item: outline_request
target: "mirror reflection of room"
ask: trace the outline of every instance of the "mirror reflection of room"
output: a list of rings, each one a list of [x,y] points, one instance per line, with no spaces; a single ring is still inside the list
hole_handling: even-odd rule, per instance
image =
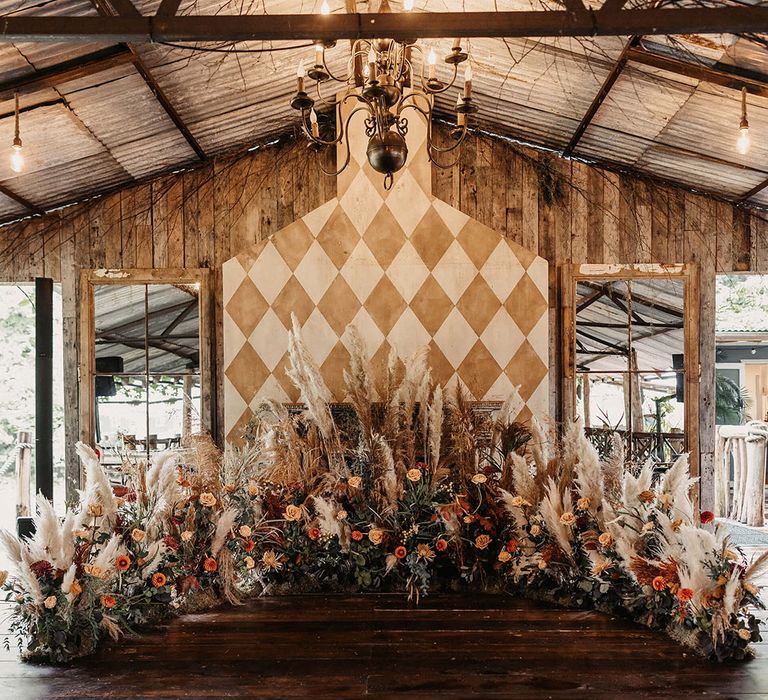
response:
[[[95,349],[94,400],[94,422],[95,440],[101,451],[103,463],[118,465],[126,458],[146,458],[155,452],[181,446],[183,437],[200,430],[200,383],[199,286],[192,284],[105,284],[94,286]]]

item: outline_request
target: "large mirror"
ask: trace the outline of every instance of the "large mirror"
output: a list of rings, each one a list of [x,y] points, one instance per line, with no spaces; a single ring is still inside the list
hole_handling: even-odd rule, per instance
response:
[[[82,327],[81,393],[82,431],[84,439],[98,447],[104,464],[118,466],[127,461],[150,459],[154,452],[181,446],[186,436],[210,428],[209,383],[206,322],[207,270],[184,270],[179,273],[164,271],[123,271],[113,277],[106,277],[98,271],[85,272],[82,282],[83,293],[88,301]]]
[[[622,436],[628,460],[636,464],[652,459],[662,466],[670,464],[677,456],[691,449],[695,431],[689,430],[697,396],[692,378],[698,367],[696,343],[691,342],[695,314],[690,314],[690,269],[686,266],[615,266],[607,269],[603,266],[580,265],[572,268],[567,284],[566,354],[568,361],[566,372],[570,413],[582,419],[587,433],[602,453],[609,452],[614,432]]]

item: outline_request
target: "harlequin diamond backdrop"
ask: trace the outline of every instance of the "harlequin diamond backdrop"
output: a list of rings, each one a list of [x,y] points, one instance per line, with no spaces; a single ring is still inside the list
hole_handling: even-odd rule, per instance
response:
[[[293,312],[303,327],[303,336],[337,402],[346,399],[342,373],[348,362],[348,325],[355,324],[365,340],[375,369],[383,372],[391,346],[403,357],[428,344],[435,381],[447,386],[460,379],[476,400],[503,399],[515,385],[527,403],[520,418],[548,410],[548,271],[547,262],[431,195],[431,172],[426,150],[426,124],[412,117],[408,135],[409,161],[388,193],[383,187],[383,177],[368,165],[362,113],[349,124],[352,158],[349,166],[338,178],[338,196],[244,253],[227,261],[223,267],[224,302],[225,428],[227,440],[237,442],[259,400],[266,397],[293,403],[299,394],[286,375],[288,330]]]

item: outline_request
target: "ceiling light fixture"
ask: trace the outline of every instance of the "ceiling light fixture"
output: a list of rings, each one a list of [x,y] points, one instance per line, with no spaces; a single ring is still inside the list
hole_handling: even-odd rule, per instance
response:
[[[18,174],[23,170],[24,164],[24,157],[22,151],[22,142],[20,137],[19,118],[19,97],[18,93],[15,93],[15,132],[10,160],[11,169]]]
[[[742,107],[740,124],[739,129],[739,136],[737,140],[737,149],[740,154],[746,154],[749,150],[750,145],[749,126],[747,115],[747,104],[746,100],[747,96],[747,91],[746,87],[742,87],[741,98],[742,96]]]
[[[306,73],[301,62],[297,72],[297,91],[291,101],[291,106],[301,112],[302,128],[309,141],[310,148],[316,152],[340,144],[345,146],[346,154],[339,168],[332,175],[342,172],[350,162],[348,126],[353,115],[363,111],[365,133],[368,138],[367,156],[371,167],[385,176],[384,185],[387,190],[392,186],[394,174],[404,166],[408,154],[405,137],[408,131],[407,110],[412,109],[425,117],[427,125],[427,150],[430,161],[442,168],[452,167],[458,161],[458,156],[450,163],[439,163],[440,156],[456,151],[467,138],[467,116],[479,111],[472,98],[472,70],[468,63],[464,76],[464,84],[456,103],[456,125],[451,131],[454,143],[444,147],[437,145],[433,139],[432,122],[435,96],[447,92],[457,83],[458,65],[468,60],[469,56],[462,48],[460,39],[454,39],[450,53],[442,59],[452,71],[449,81],[444,83],[437,75],[437,54],[433,46],[427,52],[414,41],[398,41],[391,39],[358,40],[354,41],[346,75],[336,76],[328,68],[325,57],[325,49],[336,45],[336,41],[315,43],[315,63]],[[318,122],[318,112],[335,114],[337,131],[334,138],[322,139]],[[329,79],[347,86],[336,100],[323,98],[319,85]],[[342,106],[349,101],[358,104],[343,119]],[[305,85],[305,77],[314,82],[310,95]]]

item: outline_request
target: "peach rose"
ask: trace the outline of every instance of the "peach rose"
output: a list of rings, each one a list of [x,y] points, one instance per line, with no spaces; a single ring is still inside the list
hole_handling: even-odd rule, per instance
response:
[[[348,479],[348,485],[352,488],[357,489],[361,487],[362,483],[362,478],[359,476],[353,476]]]
[[[208,492],[204,492],[200,494],[199,500],[202,505],[208,507],[214,507],[217,502],[216,497],[212,493]]]
[[[421,478],[422,474],[420,470],[416,468],[412,468],[406,473],[406,477],[413,482],[418,482]]]
[[[368,535],[368,539],[375,545],[379,545],[383,541],[384,535],[384,531],[378,528],[374,528],[369,531]]]
[[[251,536],[252,532],[251,528],[247,525],[241,525],[238,531],[241,537],[247,538]]]

